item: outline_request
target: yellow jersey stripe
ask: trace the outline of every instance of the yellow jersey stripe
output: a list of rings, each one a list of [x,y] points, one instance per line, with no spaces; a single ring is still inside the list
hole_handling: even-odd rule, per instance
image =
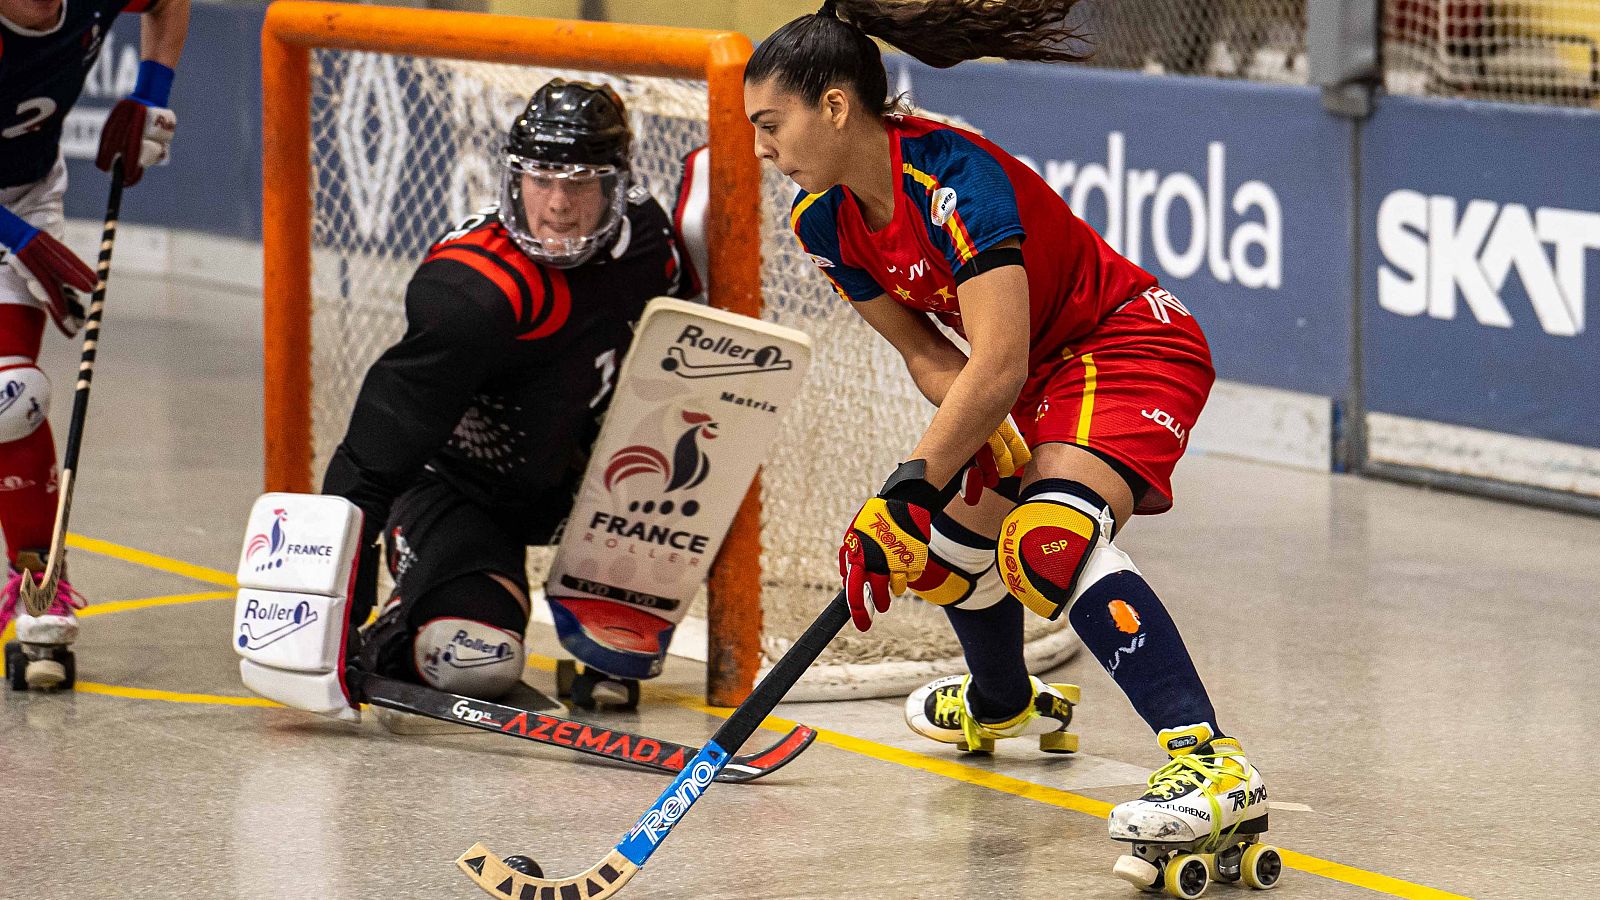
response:
[[[970,236],[958,212],[952,212],[944,227],[949,233],[957,251],[957,257],[961,264],[969,261],[975,254],[970,241]],[[940,186],[937,180],[930,175],[916,168],[911,163],[902,163],[904,174],[911,175],[916,182],[930,192],[936,191]]]
[[[1076,440],[1077,444],[1088,447],[1097,381],[1097,368],[1094,362],[1092,353],[1086,353],[1081,357],[1084,368],[1085,380]]]
[[[791,230],[797,232],[799,220],[810,206],[819,199],[824,196],[826,192],[823,193],[809,194],[797,204],[791,212],[790,221]]]

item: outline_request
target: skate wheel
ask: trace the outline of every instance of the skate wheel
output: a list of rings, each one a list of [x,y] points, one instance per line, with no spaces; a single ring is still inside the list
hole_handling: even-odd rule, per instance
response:
[[[1179,854],[1168,861],[1164,869],[1164,886],[1167,893],[1182,900],[1194,900],[1202,896],[1209,884],[1209,867],[1204,856],[1197,854]]]
[[[1075,734],[1062,731],[1044,733],[1039,738],[1039,745],[1042,752],[1057,754],[1069,754],[1078,752],[1079,746],[1079,737]]]
[[[1161,885],[1161,871],[1149,862],[1133,855],[1120,856],[1113,868],[1114,875],[1146,891],[1158,890]]]
[[[25,679],[28,687],[41,690],[53,690],[61,686],[67,679],[67,671],[62,662],[52,658],[28,660],[25,670]]]
[[[1081,690],[1079,686],[1071,684],[1052,684],[1051,686],[1060,692],[1065,700],[1075,706],[1081,705]]]
[[[28,661],[19,641],[6,642],[4,649],[4,664],[6,680],[11,690],[18,691],[26,691],[28,687],[26,673]]]
[[[577,665],[574,660],[562,659],[556,662],[556,685],[558,698],[565,699],[572,697],[573,684],[577,675]]]
[[[1252,844],[1244,852],[1241,864],[1242,879],[1247,886],[1261,890],[1269,890],[1277,886],[1281,878],[1283,866],[1281,855],[1275,846],[1261,844]]]

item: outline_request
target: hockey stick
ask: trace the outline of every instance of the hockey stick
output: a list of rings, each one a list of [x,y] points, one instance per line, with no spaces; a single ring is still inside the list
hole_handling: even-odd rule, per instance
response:
[[[97,266],[98,281],[85,324],[85,335],[64,458],[58,484],[58,506],[45,574],[37,583],[30,577],[21,579],[20,592],[28,613],[34,616],[44,615],[55,599],[65,560],[65,538],[92,377],[123,188],[123,177],[119,157],[112,162],[112,178]]]
[[[558,747],[668,774],[678,775],[696,751],[695,747],[593,725],[540,712],[454,694],[385,677],[365,675],[362,690],[365,700],[373,705]],[[780,741],[757,753],[734,757],[717,776],[718,781],[737,783],[752,782],[780,768],[801,754],[814,740],[817,732],[803,725],[792,728]]]
[[[675,825],[729,762],[731,753],[743,744],[850,618],[844,591],[840,591],[823,611],[632,828],[601,861],[582,874],[564,879],[547,879],[526,875],[513,869],[479,842],[457,859],[457,866],[491,896],[520,900],[601,900],[614,895],[636,874]]]

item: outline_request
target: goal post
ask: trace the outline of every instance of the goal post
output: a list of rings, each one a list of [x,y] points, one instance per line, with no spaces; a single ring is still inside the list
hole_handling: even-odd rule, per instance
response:
[[[296,0],[280,0],[269,7],[262,36],[264,143],[263,177],[265,490],[308,492],[315,490],[311,407],[312,219],[311,50],[323,48],[565,68],[602,69],[628,74],[704,80],[707,86],[707,124],[712,190],[706,216],[709,272],[701,273],[712,305],[749,316],[761,315],[760,256],[747,250],[759,245],[760,171],[752,153],[753,133],[743,111],[742,72],[753,47],[746,36],[731,32],[571,21]],[[709,639],[707,700],[714,705],[736,706],[751,690],[760,664],[759,488],[752,486],[712,570],[707,614]]]
[[[762,666],[779,659],[839,588],[837,551],[845,523],[913,447],[935,412],[913,384],[899,355],[838,296],[791,232],[788,213],[797,188],[753,154],[754,134],[743,112],[743,67],[753,49],[747,37],[732,33],[287,0],[269,6],[263,33],[266,485],[269,490],[311,491],[342,437],[365,371],[405,333],[404,289],[428,247],[457,222],[500,197],[498,166],[507,128],[537,87],[554,77],[605,82],[622,96],[634,134],[631,179],[669,210],[677,200],[684,156],[700,145],[710,145],[710,206],[705,225],[709,300],[716,306],[803,331],[813,339],[807,379],[775,420],[775,441],[708,573],[706,596],[696,598],[674,641],[674,651],[707,658],[709,702],[733,706],[746,696]],[[907,597],[864,634],[848,630],[833,641],[789,695],[806,700],[902,695],[927,680],[964,670],[959,644],[940,609]],[[1060,662],[1078,647],[1066,622],[1029,618],[1023,639],[1034,672]],[[472,444],[495,419],[477,408],[503,398],[477,397],[451,440]],[[530,584],[543,583],[553,552],[535,547],[528,555]]]

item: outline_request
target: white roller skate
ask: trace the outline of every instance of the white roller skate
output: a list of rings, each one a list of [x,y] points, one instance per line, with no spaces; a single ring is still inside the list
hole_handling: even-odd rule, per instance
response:
[[[1157,738],[1173,759],[1150,775],[1148,792],[1138,799],[1115,806],[1109,817],[1110,837],[1130,843],[1132,852],[1119,858],[1113,873],[1147,891],[1162,891],[1185,900],[1201,897],[1212,878],[1226,882],[1242,881],[1249,887],[1268,890],[1278,885],[1283,865],[1278,849],[1258,841],[1268,826],[1268,797],[1261,774],[1249,763],[1236,739],[1214,736],[1208,725],[1161,731]]]
[[[1030,676],[1034,691],[1033,701],[1019,715],[1008,721],[999,723],[981,723],[970,712],[964,695],[971,676],[953,675],[937,679],[912,692],[906,700],[905,719],[913,731],[936,741],[957,745],[964,752],[992,753],[997,739],[1038,735],[1040,750],[1050,753],[1075,753],[1078,749],[1078,736],[1067,731],[1075,707],[1080,701],[1080,687],[1068,684],[1049,684]]]
[[[78,621],[76,610],[84,607],[86,602],[64,577],[58,579],[55,599],[43,615],[31,616],[19,602],[23,578],[32,578],[38,584],[43,578],[44,563],[40,554],[33,552],[18,553],[19,568],[12,569],[4,587],[0,589],[0,632],[15,617],[16,640],[6,643],[4,650],[5,676],[11,689],[70,690],[75,684],[75,659],[70,647],[78,637]]]

